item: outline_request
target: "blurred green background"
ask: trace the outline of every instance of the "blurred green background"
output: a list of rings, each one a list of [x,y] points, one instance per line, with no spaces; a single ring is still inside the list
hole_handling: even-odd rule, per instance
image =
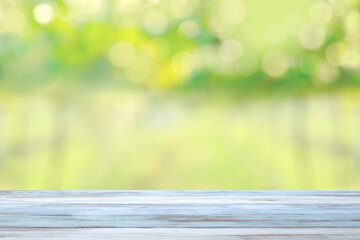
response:
[[[272,0],[47,0],[0,0],[0,189],[358,189],[360,185],[360,0]]]

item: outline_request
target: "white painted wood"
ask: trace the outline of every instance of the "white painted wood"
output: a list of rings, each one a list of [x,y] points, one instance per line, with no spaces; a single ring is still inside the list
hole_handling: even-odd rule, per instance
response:
[[[141,191],[126,191],[122,192],[116,191],[73,191],[65,192],[41,191],[15,192],[5,192],[0,195],[0,204],[5,204],[9,202],[20,204],[97,204],[192,204],[267,204],[276,202],[278,204],[359,204],[360,193],[355,191],[334,192],[318,191],[296,191],[292,192],[286,191],[282,192],[274,191],[272,195],[268,192],[254,191],[221,191],[217,192],[213,191],[157,191],[152,191],[141,193]]]
[[[101,238],[126,239],[268,239],[360,239],[360,191],[354,191],[0,191],[0,238],[9,239],[65,239],[80,238],[84,239]]]
[[[250,228],[222,229],[174,228],[70,228],[66,229],[62,228],[21,228],[17,229],[7,228],[0,228],[0,238],[11,239],[60,239],[110,239],[218,239],[222,240],[239,239],[292,239],[351,239],[358,240],[360,235],[360,229],[356,228],[334,228],[330,229],[318,228],[296,229],[278,228]]]

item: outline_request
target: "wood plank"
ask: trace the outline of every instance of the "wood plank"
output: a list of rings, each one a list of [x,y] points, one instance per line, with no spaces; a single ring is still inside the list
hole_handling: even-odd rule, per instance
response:
[[[163,227],[161,228],[174,227],[234,228],[247,227],[360,227],[360,206],[357,205],[353,208],[347,206],[339,208],[331,205],[325,206],[299,205],[277,205],[230,205],[189,205],[115,205],[103,206],[95,205],[91,206],[87,205],[72,206],[64,205],[42,205],[38,206],[30,205],[3,205],[0,209],[0,227],[116,227],[133,228],[139,227],[143,228],[148,227]]]
[[[81,238],[103,238],[107,237],[121,239],[239,239],[288,239],[292,237],[298,239],[359,239],[360,231],[360,191],[354,191],[0,191],[0,237],[8,239],[38,239],[43,236],[47,239]]]
[[[360,235],[360,228],[307,228],[303,229],[299,228],[240,228],[229,229],[179,228],[176,229],[172,228],[16,228],[0,228],[0,238],[5,239],[49,239],[53,240],[74,239],[137,239],[169,239],[208,240],[212,239],[216,240],[263,239],[269,240],[282,239],[290,239],[311,240],[315,239],[344,240],[358,240]]]
[[[173,204],[341,204],[359,204],[360,193],[355,191],[334,191],[330,192],[322,191],[302,191],[286,192],[276,191],[272,192],[262,191],[221,191],[217,192],[211,191],[143,191],[127,191],[123,192],[119,191],[71,191],[65,192],[47,191],[19,192],[15,191],[13,192],[3,192],[0,196],[0,204],[79,204]]]
[[[148,190],[144,191],[132,190],[128,191],[108,190],[79,190],[59,191],[55,190],[27,191],[6,191],[2,190],[4,191],[0,191],[0,195],[13,196],[27,196],[31,197],[42,196],[67,196],[100,196],[102,197],[110,195],[113,196],[360,196],[360,191],[325,191],[305,190],[286,191],[280,190],[262,191],[252,190],[248,191],[238,190],[223,190],[219,191],[207,190]]]

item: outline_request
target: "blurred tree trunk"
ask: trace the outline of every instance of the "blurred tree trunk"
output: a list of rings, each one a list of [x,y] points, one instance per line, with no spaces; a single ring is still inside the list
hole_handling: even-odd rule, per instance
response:
[[[55,101],[54,107],[53,118],[53,130],[51,144],[51,154],[49,174],[51,175],[48,179],[53,179],[53,181],[48,184],[52,187],[55,186],[61,187],[63,183],[64,173],[67,155],[68,140],[69,136],[68,121],[68,105],[66,101]]]
[[[337,130],[338,139],[337,144],[339,146],[340,158],[344,162],[345,170],[345,176],[350,177],[345,179],[344,179],[347,185],[351,185],[352,178],[350,180],[351,173],[353,170],[354,157],[353,152],[351,146],[351,136],[354,130],[351,125],[351,116],[353,116],[355,109],[354,101],[355,97],[354,93],[348,92],[340,92],[338,99],[339,103],[338,108],[338,123],[336,124]]]
[[[352,156],[353,162],[357,170],[360,166],[360,149],[359,145],[360,141],[360,97],[357,93],[356,97],[354,109],[353,124],[352,123],[353,132],[351,145],[352,149]]]
[[[330,98],[330,106],[332,114],[332,120],[333,140],[331,146],[333,148],[334,156],[336,161],[343,160],[350,157],[349,154],[350,153],[348,143],[349,128],[347,119],[348,109],[348,100],[346,96],[342,95],[337,95],[334,97]]]
[[[293,121],[292,129],[293,127],[294,151],[294,157],[297,165],[298,177],[298,186],[302,189],[314,188],[316,185],[313,171],[311,161],[311,149],[309,135],[309,100],[305,98],[295,98],[293,108]]]
[[[8,135],[7,116],[4,108],[0,106],[0,166],[2,166],[7,163],[8,159]]]

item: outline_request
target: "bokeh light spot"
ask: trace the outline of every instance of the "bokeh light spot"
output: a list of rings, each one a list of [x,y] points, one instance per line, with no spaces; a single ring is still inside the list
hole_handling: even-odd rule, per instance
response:
[[[287,56],[282,52],[280,51],[274,50],[269,52],[263,57],[262,62],[262,67],[265,73],[271,77],[275,78],[280,77],[286,73],[289,65],[289,61]]]
[[[102,5],[103,1],[101,0],[83,0],[82,4],[82,8],[83,12],[89,15],[93,15],[99,13],[102,7]]]
[[[224,0],[221,4],[219,10],[219,14],[220,18],[225,24],[230,25],[236,25],[240,23],[245,17],[246,13],[246,9],[243,3],[239,0]]]
[[[243,50],[242,44],[237,40],[235,39],[225,39],[221,44],[219,50],[220,57],[225,61],[230,62],[234,62],[238,60],[241,57]]]
[[[338,76],[339,72],[337,68],[324,61],[320,64],[318,65],[316,73],[317,73],[317,77],[320,78],[318,79],[325,83],[329,83],[335,80],[336,77]]]
[[[121,68],[125,68],[131,65],[134,61],[136,57],[136,53],[135,49],[131,43],[124,41],[119,41],[112,45],[109,51],[109,57],[111,62],[116,66]]]
[[[200,29],[199,25],[194,21],[190,20],[187,20],[180,24],[179,28],[178,29],[179,33],[188,38],[192,38],[196,36],[199,33]]]
[[[331,20],[332,14],[332,10],[331,6],[328,2],[324,1],[315,1],[311,6],[309,12],[310,17],[313,22],[319,24],[323,24],[327,23]]]
[[[349,59],[350,55],[349,49],[347,45],[345,43],[341,42],[337,42],[333,43],[326,48],[326,60],[331,64],[335,66],[342,66],[346,64]]]
[[[35,20],[39,23],[45,25],[47,24],[54,18],[55,14],[54,3],[43,2],[36,5],[33,10],[33,15]]]
[[[143,25],[145,29],[149,34],[154,35],[160,35],[164,33],[168,26],[168,20],[166,16],[163,12],[156,10],[155,10],[148,12],[145,16],[143,21]]]
[[[299,41],[301,45],[305,48],[309,50],[314,50],[320,47],[323,43],[325,39],[325,33],[324,29],[317,25],[313,24],[307,24],[301,28],[299,35]]]
[[[116,1],[117,5],[116,5],[118,10],[122,13],[126,14],[130,14],[136,12],[140,6],[141,3],[140,0],[118,0]]]

